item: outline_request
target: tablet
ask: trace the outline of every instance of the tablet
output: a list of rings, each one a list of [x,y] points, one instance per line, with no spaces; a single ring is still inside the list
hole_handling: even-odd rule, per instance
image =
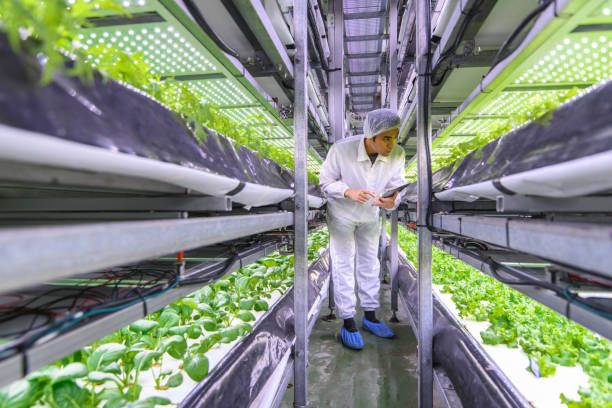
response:
[[[382,196],[384,198],[392,196],[395,192],[400,192],[410,185],[410,183],[408,183],[401,186],[385,192]]]

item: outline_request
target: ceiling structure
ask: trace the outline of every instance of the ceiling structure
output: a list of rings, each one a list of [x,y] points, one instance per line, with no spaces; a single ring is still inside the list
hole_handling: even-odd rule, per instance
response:
[[[345,0],[343,5],[345,25],[344,47],[345,55],[345,70],[349,95],[349,109],[355,113],[363,113],[381,106],[381,86],[380,79],[384,72],[384,67],[386,56],[387,40],[387,0]]]

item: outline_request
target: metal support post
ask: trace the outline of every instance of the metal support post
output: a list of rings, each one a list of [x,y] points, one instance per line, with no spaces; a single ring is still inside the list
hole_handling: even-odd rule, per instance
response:
[[[335,306],[336,308],[334,295],[333,278],[332,274],[333,270],[333,267],[330,256],[329,269],[329,276],[328,299],[328,306],[330,310],[329,315],[324,318],[327,321],[335,320],[336,316],[334,312]]]
[[[343,0],[330,0],[328,13],[329,23],[328,32],[330,37],[331,59],[330,68],[335,69],[329,75],[328,108],[329,112],[330,132],[330,142],[335,142],[342,139],[344,135],[345,92],[344,79],[344,23]]]
[[[382,282],[385,283],[389,283],[388,278],[389,272],[386,265],[387,256],[387,252],[386,250],[387,246],[386,235],[386,225],[387,217],[385,211],[380,210],[380,219],[381,225],[379,237],[379,256],[381,272]]]
[[[398,211],[394,210],[391,214],[391,234],[390,247],[388,253],[389,253],[391,274],[391,306],[392,316],[391,321],[398,322],[396,314],[398,310],[398,292],[399,288],[398,281],[398,239]]]
[[[433,347],[433,311],[432,288],[432,234],[428,227],[428,218],[431,193],[430,189],[431,171],[430,162],[431,140],[431,97],[430,93],[431,81],[430,72],[431,0],[416,0],[416,68],[418,76],[417,87],[417,160],[418,169],[417,212],[418,254],[418,298],[419,302],[418,317],[418,379],[419,383],[418,400],[420,408],[431,408],[433,404],[433,359],[432,355]]]
[[[294,223],[294,317],[296,338],[295,342],[294,369],[294,407],[307,407],[308,379],[307,372],[308,350],[307,323],[308,300],[307,217],[308,208],[307,203],[307,137],[308,133],[307,98],[308,57],[307,48],[307,15],[308,1],[295,0],[293,17],[296,51],[294,59],[294,144],[295,200]]]
[[[389,98],[390,102],[389,105],[390,109],[397,111],[398,99],[398,91],[397,87],[398,83],[398,70],[397,72],[398,58],[397,46],[398,40],[398,31],[397,27],[398,15],[398,0],[391,0],[389,7],[389,84],[388,82],[389,90]]]

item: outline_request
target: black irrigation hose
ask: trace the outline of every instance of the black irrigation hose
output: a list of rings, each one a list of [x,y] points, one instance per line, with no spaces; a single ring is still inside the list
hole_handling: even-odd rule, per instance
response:
[[[546,0],[529,13],[510,34],[506,39],[494,57],[492,65],[489,72],[501,61],[503,55],[508,47],[523,30],[531,21],[541,13],[552,3],[557,0]]]
[[[508,285],[537,286],[552,291],[560,297],[569,302],[564,289],[551,283],[545,282],[535,279],[530,275],[526,273],[495,261],[490,257],[483,257],[473,251],[466,250],[471,256],[484,262],[489,266],[491,272],[498,281]],[[572,300],[576,302],[587,306],[592,309],[597,313],[602,312],[606,314],[612,314],[612,309],[605,308],[587,298],[583,298],[571,293]],[[517,278],[516,280],[503,278],[499,273],[499,269]]]
[[[197,6],[192,0],[183,0],[185,5],[195,20],[195,21],[200,27],[215,43],[215,44],[225,52],[238,59],[241,59],[237,51],[236,51],[227,44],[219,37],[216,34],[209,25]]]
[[[465,17],[461,25],[458,33],[453,44],[447,50],[442,53],[435,70],[432,73],[432,86],[439,86],[443,81],[446,75],[450,69],[450,64],[445,67],[445,69],[440,77],[438,81],[433,81],[435,74],[441,65],[441,63],[445,61],[449,58],[455,55],[457,49],[462,40],[462,38],[466,31],[471,21],[480,11],[478,10],[482,4],[483,4],[484,0],[480,0],[471,7],[469,13],[464,13]]]

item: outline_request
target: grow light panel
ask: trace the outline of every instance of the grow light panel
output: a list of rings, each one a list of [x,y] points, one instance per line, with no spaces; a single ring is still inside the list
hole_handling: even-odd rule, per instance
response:
[[[106,15],[92,19],[92,26],[84,29],[79,33],[79,40],[84,49],[92,51],[90,58],[94,65],[101,61],[96,52],[108,52],[105,50],[93,52],[94,46],[105,45],[114,47],[130,55],[139,54],[144,62],[149,66],[152,73],[163,78],[173,78],[179,83],[187,86],[206,103],[213,104],[220,108],[220,112],[235,122],[253,124],[255,132],[263,139],[278,130],[286,139],[282,147],[292,150],[293,146],[292,131],[280,119],[278,113],[247,79],[239,73],[216,46],[186,14],[171,0],[125,0],[120,2],[130,15]],[[317,163],[321,161],[310,151],[308,156]]]
[[[579,94],[585,92],[586,88],[612,78],[612,0],[573,0],[568,3],[557,18],[553,19],[509,64],[472,101],[439,135],[434,141],[432,155],[436,154],[440,146],[448,146],[454,144],[452,140],[455,135],[473,135],[491,130],[497,125],[504,124],[511,118],[515,126],[522,124],[518,115],[528,112],[528,105],[541,99],[560,98],[577,89]],[[416,160],[407,167],[407,174],[414,174],[416,170]]]

